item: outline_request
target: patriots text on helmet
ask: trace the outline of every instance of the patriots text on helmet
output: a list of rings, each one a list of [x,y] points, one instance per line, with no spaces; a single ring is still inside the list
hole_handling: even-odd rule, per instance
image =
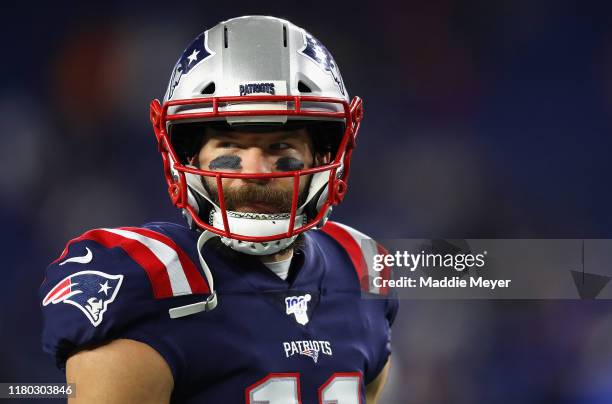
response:
[[[267,94],[274,95],[276,94],[275,89],[275,84],[270,82],[266,83],[257,83],[241,84],[239,87],[239,92],[240,96],[252,94]]]

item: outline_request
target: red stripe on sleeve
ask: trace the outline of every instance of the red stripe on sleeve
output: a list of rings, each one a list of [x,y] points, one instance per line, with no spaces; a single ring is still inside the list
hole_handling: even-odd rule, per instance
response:
[[[206,281],[190,258],[171,238],[159,233],[148,229],[129,227],[122,227],[121,229],[133,232],[149,238],[154,239],[163,243],[174,250],[177,254],[187,280],[193,293],[210,293],[210,288]]]
[[[328,220],[321,230],[337,241],[345,250],[348,254],[353,264],[353,266],[357,274],[361,289],[364,291],[369,292],[368,268],[362,252],[361,247],[347,231],[338,225]]]
[[[121,247],[146,273],[153,288],[154,297],[159,299],[173,296],[169,277],[165,265],[152,253],[148,247],[136,240],[125,238],[119,235],[100,229],[95,229],[86,232],[81,236],[69,241],[61,256],[56,260],[53,263],[63,259],[67,254],[70,245],[76,242],[84,240],[91,240],[107,248]]]

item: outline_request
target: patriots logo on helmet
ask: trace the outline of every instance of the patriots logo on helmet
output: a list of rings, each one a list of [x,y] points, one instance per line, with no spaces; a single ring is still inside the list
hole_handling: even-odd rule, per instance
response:
[[[342,94],[345,95],[345,88],[338,67],[331,54],[323,44],[310,34],[304,31],[305,47],[300,52],[310,58],[326,71],[330,73],[338,86]]]
[[[78,272],[66,277],[61,281],[47,294],[43,300],[42,305],[46,306],[50,304],[65,303],[73,305],[80,309],[86,316],[91,323],[96,327],[102,322],[104,314],[108,308],[109,304],[113,302],[121,286],[123,279],[123,275],[110,275],[102,272],[89,270]]]
[[[202,33],[186,48],[174,67],[168,88],[168,92],[165,98],[167,100],[171,98],[176,87],[179,83],[182,76],[186,74],[200,62],[212,54],[206,49],[205,42],[205,33]]]

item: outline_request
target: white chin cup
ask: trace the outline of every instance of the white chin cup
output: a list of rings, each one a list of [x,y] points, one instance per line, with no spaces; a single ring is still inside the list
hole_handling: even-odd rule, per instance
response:
[[[228,224],[231,232],[238,235],[257,237],[266,237],[288,232],[290,213],[273,214],[227,211]],[[295,241],[297,235],[294,236],[266,242],[250,242],[227,238],[221,236],[221,241],[227,246],[239,252],[251,255],[269,255],[274,254],[287,248]],[[219,209],[214,208],[211,212],[210,217],[210,224],[220,230],[224,229],[222,216]],[[300,214],[295,217],[294,229],[301,227],[304,223],[306,219],[305,215]]]

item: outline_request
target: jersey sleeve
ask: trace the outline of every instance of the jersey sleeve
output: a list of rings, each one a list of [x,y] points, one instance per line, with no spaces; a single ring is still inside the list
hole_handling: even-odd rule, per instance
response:
[[[377,283],[373,282],[374,278],[381,277],[385,279],[389,279],[391,274],[389,268],[385,266],[382,270],[376,269],[374,263],[374,256],[378,254],[386,254],[387,250],[375,240],[368,236],[346,225],[336,222],[329,221],[323,226],[322,231],[335,240],[347,253],[356,272],[362,292],[385,296],[389,293],[389,287],[377,287]]]
[[[387,254],[387,250],[380,244],[370,237],[346,225],[335,222],[328,221],[321,230],[339,243],[346,252],[350,259],[358,277],[362,293],[368,295],[364,298],[369,301],[373,310],[377,313],[378,317],[383,317],[373,344],[372,349],[372,360],[365,378],[366,384],[375,379],[386,364],[391,353],[391,329],[399,309],[399,302],[396,292],[387,287],[377,287],[373,279],[378,276],[389,280],[391,276],[391,269],[387,267],[380,269],[374,268],[374,255],[379,254]],[[382,313],[378,310],[382,307]]]
[[[159,352],[168,363],[175,376],[181,360],[181,353],[164,339],[164,328],[169,322],[168,308],[172,303],[170,298],[193,294],[204,294],[208,292],[207,284],[185,252],[164,234],[143,228],[93,229],[70,241],[59,258],[47,267],[44,280],[40,288],[41,307],[43,315],[43,328],[42,343],[44,351],[54,356],[57,366],[63,369],[68,358],[75,351],[120,338],[130,338],[146,343]]]

